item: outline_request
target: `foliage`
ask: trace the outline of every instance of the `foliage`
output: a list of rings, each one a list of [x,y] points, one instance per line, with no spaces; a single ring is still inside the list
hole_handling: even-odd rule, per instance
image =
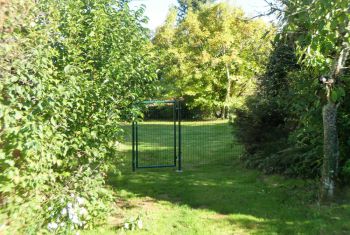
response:
[[[285,12],[288,24],[285,27],[287,33],[296,37],[297,54],[301,56],[300,61],[304,63],[306,66],[314,68],[319,73],[325,75],[330,75],[336,63],[339,55],[344,46],[344,43],[349,43],[350,38],[349,31],[349,2],[345,0],[333,1],[314,1],[304,0],[302,1],[291,1],[285,3],[288,10]]]
[[[343,99],[345,95],[345,88],[342,83],[344,71],[348,70],[347,63],[350,51],[350,6],[349,1],[343,0],[334,2],[320,1],[291,1],[286,4],[288,8],[285,14],[288,19],[287,29],[292,29],[296,34],[301,30],[306,30],[298,38],[296,42],[297,46],[297,53],[301,55],[300,62],[307,68],[312,68],[322,75],[321,81],[325,85],[327,102],[323,107],[323,127],[324,133],[323,150],[322,191],[322,198],[329,198],[333,197],[335,187],[339,172],[339,143],[337,127],[337,106]]]
[[[245,106],[235,111],[236,115],[234,122],[239,128],[238,134],[241,141],[245,146],[247,153],[243,158],[247,166],[256,167],[267,173],[281,173],[296,176],[315,176],[318,172],[319,165],[318,160],[319,149],[312,147],[308,147],[310,141],[316,134],[303,139],[299,138],[313,132],[311,125],[303,125],[300,121],[315,114],[315,112],[305,112],[305,107],[300,104],[305,104],[311,108],[313,104],[313,97],[310,97],[310,88],[313,89],[311,75],[306,72],[300,71],[300,67],[297,62],[293,45],[293,38],[289,37],[277,36],[274,43],[274,50],[271,55],[266,74],[258,79],[257,92],[248,98]],[[300,85],[300,81],[304,82]]]
[[[244,99],[245,95],[250,93],[254,87],[253,83],[255,77],[264,71],[264,67],[271,45],[267,43],[273,34],[273,28],[258,20],[247,20],[241,10],[226,4],[214,4],[204,6],[199,10],[195,11],[189,10],[185,18],[180,22],[176,23],[176,9],[171,11],[165,24],[159,28],[154,39],[155,46],[161,57],[159,66],[160,70],[161,86],[164,87],[162,94],[166,94],[170,97],[184,97],[188,108],[200,110],[212,116],[225,116],[225,108],[234,102],[230,101],[235,98],[235,103],[238,107]]]
[[[188,10],[197,11],[205,4],[210,3],[216,1],[214,0],[177,0],[177,1],[179,5],[178,10],[178,15],[180,19],[183,19],[186,15],[188,11]]]
[[[302,177],[314,177],[320,175],[322,163],[323,127],[321,114],[323,105],[327,103],[327,98],[325,94],[325,87],[321,85],[318,78],[324,76],[328,79],[332,78],[337,59],[344,44],[342,34],[348,39],[345,19],[348,5],[347,1],[330,2],[326,1],[284,1],[285,6],[283,27],[275,40],[274,51],[271,57],[266,74],[259,79],[257,92],[247,100],[247,107],[237,111],[237,122],[241,124],[240,139],[244,143],[249,154],[244,157],[245,162],[251,166],[257,167],[269,173],[277,172]],[[349,111],[348,101],[349,85],[348,80],[349,72],[345,72],[331,88],[332,100],[343,103],[338,107],[338,129],[340,148],[340,160],[339,165],[343,170],[341,175],[342,181],[348,181],[347,166],[347,153],[349,149],[348,139],[349,127],[347,119]]]
[[[11,228],[19,233],[33,234],[52,226],[59,221],[71,226],[61,228],[55,232],[66,232],[75,229],[88,228],[104,220],[109,210],[113,194],[103,185],[106,173],[121,157],[116,150],[116,144],[123,134],[117,123],[129,113],[133,112],[132,102],[152,94],[152,87],[149,83],[155,78],[155,69],[151,62],[152,58],[149,49],[148,31],[141,26],[144,21],[142,9],[131,11],[125,1],[108,0],[88,1],[65,0],[61,1],[29,1],[15,0],[5,5],[7,11],[0,34],[0,94],[0,117],[1,135],[0,156],[1,202],[8,216],[7,222]],[[87,217],[73,221],[69,214],[59,217],[59,212],[68,207],[74,198],[69,198],[72,193],[77,198],[84,198]]]

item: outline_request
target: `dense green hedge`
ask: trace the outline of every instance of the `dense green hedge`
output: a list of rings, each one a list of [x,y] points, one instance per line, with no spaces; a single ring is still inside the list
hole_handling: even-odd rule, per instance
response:
[[[143,9],[132,11],[128,8],[126,1],[110,0],[85,1],[81,0],[61,0],[29,1],[15,0],[3,6],[6,11],[3,28],[0,33],[0,139],[0,194],[2,212],[6,213],[9,230],[25,234],[35,234],[40,231],[48,230],[52,232],[62,233],[89,228],[104,220],[109,212],[113,194],[106,187],[104,181],[107,171],[116,166],[122,157],[117,150],[122,133],[121,129],[117,124],[125,113],[131,113],[135,111],[131,104],[136,100],[144,99],[152,93],[150,84],[155,77],[155,68],[151,62],[153,58],[149,51],[149,32],[141,26],[143,21]]]

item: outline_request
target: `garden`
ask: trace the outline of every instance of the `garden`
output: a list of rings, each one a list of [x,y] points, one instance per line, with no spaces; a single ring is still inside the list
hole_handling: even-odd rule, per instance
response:
[[[350,234],[350,228],[350,135],[350,5],[348,0],[326,1],[298,0],[268,0],[266,16],[274,15],[277,21],[267,22],[257,17],[250,17],[240,8],[228,2],[209,0],[178,0],[176,6],[170,7],[165,22],[154,31],[147,28],[146,6],[132,7],[132,0],[0,0],[0,234],[259,234]]]

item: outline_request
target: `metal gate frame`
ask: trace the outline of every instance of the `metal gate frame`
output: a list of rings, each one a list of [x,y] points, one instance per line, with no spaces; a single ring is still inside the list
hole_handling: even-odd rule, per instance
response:
[[[173,164],[169,165],[159,165],[139,166],[139,154],[138,122],[134,120],[132,123],[132,169],[134,172],[138,169],[162,168],[173,168],[178,167],[178,172],[182,172],[182,147],[181,112],[181,102],[178,100],[151,100],[142,102],[142,103],[146,105],[155,104],[173,104],[173,114],[174,130],[173,128],[174,134],[174,160]]]

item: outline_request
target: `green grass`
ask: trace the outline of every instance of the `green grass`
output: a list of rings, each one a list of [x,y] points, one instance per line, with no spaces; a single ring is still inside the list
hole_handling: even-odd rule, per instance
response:
[[[122,175],[112,175],[109,181],[110,185],[115,188],[118,198],[116,205],[116,213],[110,220],[109,225],[86,234],[227,234],[350,234],[350,210],[349,195],[345,195],[342,202],[326,206],[318,206],[316,202],[316,186],[314,182],[308,181],[288,179],[278,176],[266,176],[254,170],[245,169],[237,159],[242,150],[238,144],[232,145],[233,141],[230,128],[225,122],[215,122],[197,123],[185,122],[183,126],[184,134],[184,173],[176,173],[174,169],[164,169],[140,170],[134,173],[130,172],[130,167],[126,166]],[[149,154],[144,163],[148,164],[152,163],[152,148],[156,145],[159,156],[166,156],[171,148],[171,142],[157,138],[153,138],[151,133],[165,134],[167,123],[157,123],[153,122],[144,124],[147,131],[143,131],[140,152],[145,151]],[[145,229],[126,232],[117,228],[126,220],[140,215]],[[131,146],[124,146],[123,151],[129,153]]]

